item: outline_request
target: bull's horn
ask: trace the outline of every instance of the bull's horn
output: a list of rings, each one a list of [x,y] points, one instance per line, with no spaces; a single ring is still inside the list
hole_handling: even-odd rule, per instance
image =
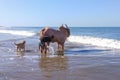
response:
[[[65,24],[66,28],[68,28],[67,24]]]

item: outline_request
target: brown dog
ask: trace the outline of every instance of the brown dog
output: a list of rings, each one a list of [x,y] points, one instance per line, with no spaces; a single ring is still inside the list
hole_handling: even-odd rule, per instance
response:
[[[46,41],[45,44],[43,44],[39,43],[39,50],[40,50],[42,54],[43,52],[46,56],[48,48],[46,47],[48,46]]]
[[[20,43],[15,43],[14,41],[14,43],[16,47],[16,51],[18,52],[21,51],[19,52],[24,52],[25,50],[25,43],[27,42],[23,41]]]

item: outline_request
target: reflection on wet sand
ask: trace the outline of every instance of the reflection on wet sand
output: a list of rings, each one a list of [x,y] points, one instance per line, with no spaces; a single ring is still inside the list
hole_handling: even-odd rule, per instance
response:
[[[64,51],[57,51],[57,55],[60,56],[64,56]]]
[[[48,78],[52,77],[50,78],[57,76],[59,76],[59,71],[61,74],[61,71],[64,72],[66,72],[68,68],[67,58],[63,56],[49,57],[42,56],[39,61],[39,67],[41,71],[43,76]],[[63,74],[65,73],[62,73]],[[60,74],[60,76],[61,76],[61,75]]]
[[[22,57],[25,55],[25,52],[16,52],[16,55]]]
[[[40,59],[39,65],[40,69],[44,70],[45,71],[51,71],[62,70],[66,70],[67,68],[67,58],[63,56],[50,57],[42,56]]]

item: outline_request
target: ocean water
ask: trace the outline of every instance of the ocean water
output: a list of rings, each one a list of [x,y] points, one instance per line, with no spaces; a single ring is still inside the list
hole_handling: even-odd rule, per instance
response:
[[[120,32],[120,27],[70,27],[70,31],[71,33],[70,37],[66,40],[65,47],[65,54],[68,55],[90,55],[94,56],[93,55],[97,56],[106,55],[107,53],[107,57],[109,55],[115,56],[115,55],[119,56],[120,54],[119,55],[120,45],[120,36],[119,38]],[[38,42],[39,40],[39,31],[44,27],[1,27],[0,30],[0,41],[19,40],[18,39],[30,38],[31,37],[37,40]],[[56,29],[58,28],[56,27],[50,27]],[[34,42],[35,41],[31,42],[34,43]]]
[[[55,54],[57,54],[62,53],[56,50],[57,46],[55,43],[51,43],[50,47],[48,48],[52,51],[48,52],[48,56],[40,56],[40,52],[38,48],[39,40],[39,31],[44,27],[0,27],[0,80],[58,80],[56,79],[65,80],[115,80],[119,80],[120,76],[120,38],[119,36],[120,32],[120,28],[118,27],[70,27],[71,34],[69,38],[67,39],[65,43],[65,47],[64,56],[59,56]],[[14,42],[18,42],[22,40],[26,40],[25,52],[23,53],[17,53],[15,47]],[[58,27],[54,27],[55,30]]]

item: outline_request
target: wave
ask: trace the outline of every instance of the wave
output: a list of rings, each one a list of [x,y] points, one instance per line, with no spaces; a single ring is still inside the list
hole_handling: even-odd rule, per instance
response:
[[[111,39],[103,38],[94,37],[88,36],[70,36],[68,39],[69,42],[73,42],[85,44],[88,44],[96,46],[109,48],[120,49],[120,41],[118,40]]]
[[[25,31],[13,30],[0,30],[0,33],[9,34],[15,35],[24,36],[30,37],[36,35],[36,33],[31,31]]]

